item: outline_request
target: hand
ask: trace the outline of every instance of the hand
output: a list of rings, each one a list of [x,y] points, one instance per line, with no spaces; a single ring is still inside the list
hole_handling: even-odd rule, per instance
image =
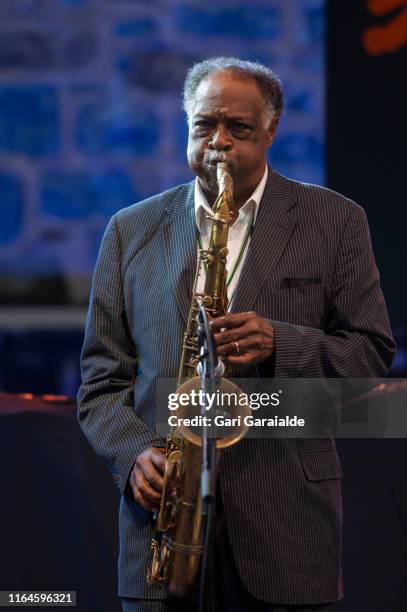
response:
[[[130,477],[130,485],[133,492],[134,498],[141,506],[147,510],[154,512],[159,510],[163,485],[163,477],[166,462],[165,449],[153,447],[149,447],[138,456],[134,464]]]
[[[258,315],[254,312],[250,312],[230,314],[212,320],[210,324],[217,347],[218,355],[225,357],[227,362],[234,365],[248,365],[258,362],[270,359],[274,353],[274,331],[272,326],[269,321]]]

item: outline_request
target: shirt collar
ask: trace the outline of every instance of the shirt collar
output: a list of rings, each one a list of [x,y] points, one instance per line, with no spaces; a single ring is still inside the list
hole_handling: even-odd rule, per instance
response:
[[[263,195],[268,175],[268,167],[266,163],[265,171],[262,178],[252,194],[239,211],[239,218],[246,217],[251,218],[253,213],[253,223],[255,223],[261,199]],[[198,229],[201,227],[201,221],[204,215],[213,216],[213,212],[208,202],[197,177],[196,176],[195,183],[194,197],[195,209],[195,216]]]

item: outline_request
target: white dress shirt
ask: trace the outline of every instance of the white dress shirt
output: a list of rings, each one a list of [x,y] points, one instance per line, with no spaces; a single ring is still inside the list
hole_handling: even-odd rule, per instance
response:
[[[229,227],[228,241],[227,246],[228,250],[227,263],[227,267],[228,273],[234,270],[234,274],[228,285],[227,290],[230,308],[235,290],[249,249],[251,230],[256,220],[260,203],[264,190],[268,174],[267,164],[261,180],[251,196],[240,209],[238,217],[233,225]],[[204,249],[208,248],[209,240],[212,227],[212,221],[206,217],[213,217],[213,212],[204,194],[199,182],[198,178],[195,179],[195,193],[194,197],[195,203],[196,224],[201,238],[201,242]],[[201,266],[200,274],[197,287],[197,292],[203,292],[205,279],[205,273],[204,266]],[[237,264],[239,258],[240,252],[243,246],[247,234],[247,240],[239,263]]]

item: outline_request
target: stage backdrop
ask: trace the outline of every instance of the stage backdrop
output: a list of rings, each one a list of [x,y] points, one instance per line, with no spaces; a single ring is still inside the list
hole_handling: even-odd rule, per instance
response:
[[[405,279],[407,266],[407,209],[406,186],[407,151],[406,146],[407,78],[407,4],[405,0],[330,0],[327,4],[327,174],[327,185],[353,198],[365,208],[370,222],[376,256],[382,275],[382,283],[389,309],[391,322],[402,344],[406,342],[405,333],[399,327],[407,325],[407,292]],[[406,369],[405,353],[403,348],[399,355]]]
[[[274,68],[284,81],[289,106],[271,156],[276,168],[296,178],[314,182],[324,182],[324,0],[270,0],[181,1],[134,2],[127,0],[0,0],[0,182],[1,204],[0,246],[0,300],[10,303],[86,304],[90,278],[102,234],[110,216],[119,209],[145,197],[192,178],[185,160],[186,122],[180,109],[181,89],[186,70],[195,61],[215,55],[235,55],[262,62]]]

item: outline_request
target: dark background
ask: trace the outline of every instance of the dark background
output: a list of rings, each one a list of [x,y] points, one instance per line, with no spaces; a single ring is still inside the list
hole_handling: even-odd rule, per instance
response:
[[[327,125],[326,129],[327,157],[327,185],[353,199],[364,207],[368,215],[377,262],[382,274],[381,280],[394,330],[407,325],[407,291],[404,272],[407,268],[407,246],[405,236],[407,221],[407,201],[405,184],[407,163],[406,136],[407,80],[407,44],[402,45],[393,51],[373,55],[362,45],[368,23],[370,27],[383,28],[397,19],[400,9],[374,19],[367,9],[368,2],[346,2],[335,1],[327,3]]]

